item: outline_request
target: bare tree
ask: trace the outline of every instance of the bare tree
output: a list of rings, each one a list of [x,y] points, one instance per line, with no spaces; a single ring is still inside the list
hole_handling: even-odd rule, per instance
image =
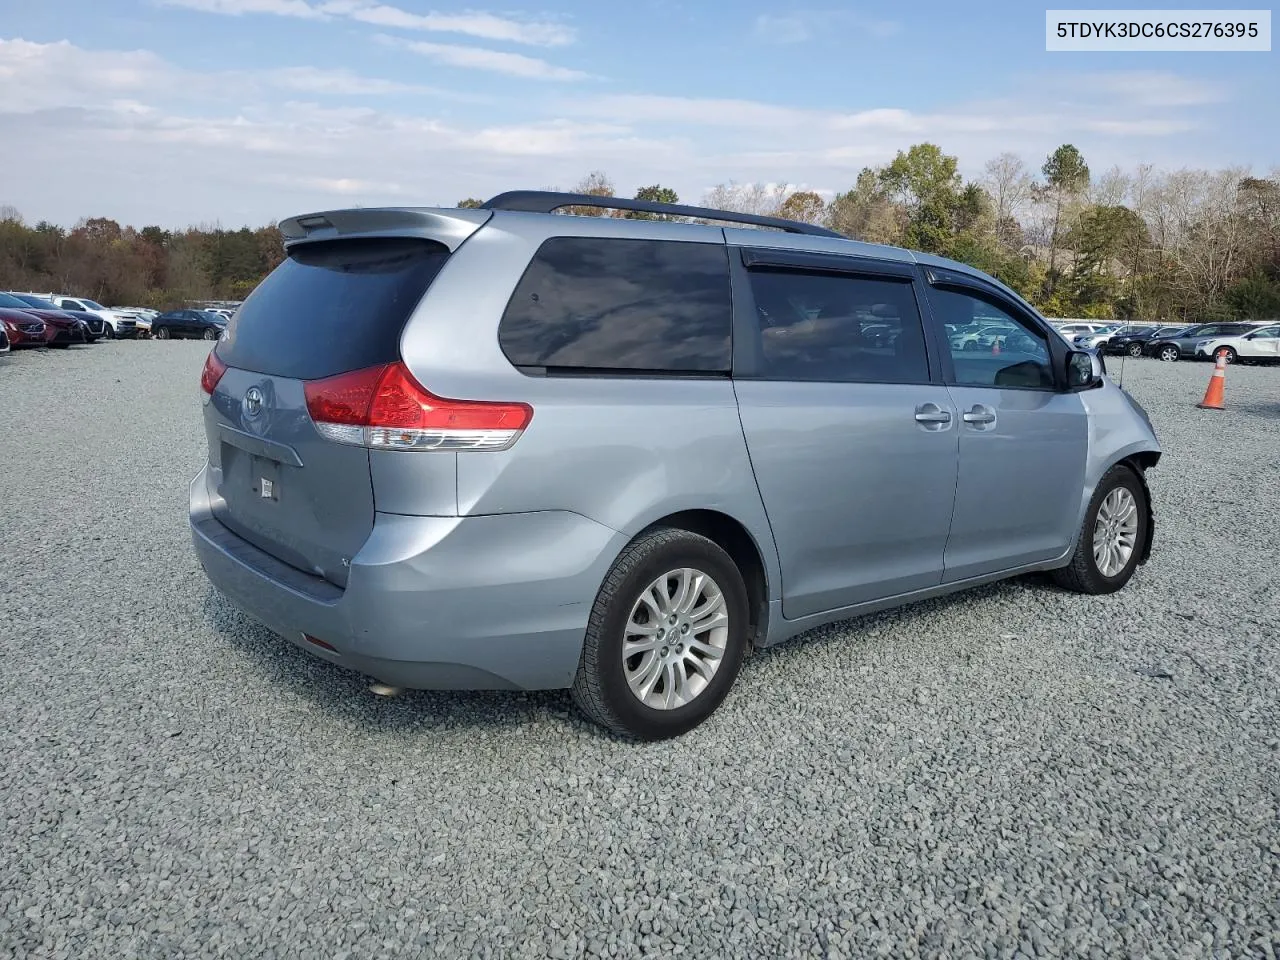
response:
[[[777,216],[780,208],[785,199],[787,191],[786,185],[781,186],[759,182],[748,184],[739,184],[730,180],[727,184],[719,184],[705,194],[703,204],[708,207],[735,212],[766,216]]]
[[[1021,231],[1013,229],[1021,212],[1031,199],[1034,181],[1021,158],[1007,151],[987,162],[981,182],[991,197],[995,223],[996,239],[1007,247]]]
[[[1095,181],[1090,184],[1088,198],[1091,203],[1098,206],[1120,206],[1126,203],[1133,185],[1133,179],[1118,166],[1113,166],[1105,172]]]

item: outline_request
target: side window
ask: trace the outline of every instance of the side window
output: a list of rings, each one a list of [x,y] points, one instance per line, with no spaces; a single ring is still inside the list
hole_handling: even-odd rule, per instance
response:
[[[646,240],[561,237],[547,240],[539,249],[513,293],[499,327],[499,344],[513,365],[566,369],[653,372],[728,372],[731,366],[731,298],[726,247],[720,244]]]
[[[961,290],[931,287],[928,294],[934,313],[942,325],[942,333],[948,343],[953,362],[954,380],[957,385],[1053,389],[1055,384],[1048,344],[1042,332],[1020,320],[1016,314],[998,305],[996,299]]]
[[[1259,328],[1255,333],[1255,339],[1273,339],[1280,338],[1280,327]]]
[[[765,379],[806,381],[920,383],[930,380],[923,330],[911,283],[891,279],[785,270],[753,270],[749,274],[761,334],[761,374]]]

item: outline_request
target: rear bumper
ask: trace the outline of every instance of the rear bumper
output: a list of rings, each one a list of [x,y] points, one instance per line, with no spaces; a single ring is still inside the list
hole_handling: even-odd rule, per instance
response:
[[[203,469],[191,484],[190,524],[195,551],[211,583],[240,609],[311,654],[393,685],[418,689],[555,689],[569,686],[576,671],[590,610],[608,567],[621,546],[621,534],[576,514],[560,511],[468,517],[414,517],[377,513],[371,536],[352,561],[346,589],[282,563],[235,535],[214,517]],[[306,640],[305,634],[326,642],[332,651]]]

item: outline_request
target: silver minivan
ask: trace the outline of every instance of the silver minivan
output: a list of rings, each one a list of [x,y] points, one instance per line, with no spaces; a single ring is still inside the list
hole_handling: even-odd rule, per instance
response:
[[[1100,356],[1073,347],[1011,289],[966,265],[907,250],[855,242],[810,224],[691,207],[543,192],[509,192],[476,209],[412,208],[341,210],[294,217],[281,223],[288,255],[240,307],[201,375],[209,460],[190,486],[194,548],[213,585],[239,607],[309,653],[399,689],[569,689],[583,712],[613,731],[643,740],[675,736],[697,726],[721,704],[749,653],[827,623],[1032,571],[1051,571],[1060,585],[1089,595],[1119,590],[1150,555],[1154,522],[1144,474],[1162,455],[1147,414],[1107,376]],[[962,331],[995,318],[1017,332],[988,349],[964,349]],[[615,216],[556,215],[564,208],[612,207]]]

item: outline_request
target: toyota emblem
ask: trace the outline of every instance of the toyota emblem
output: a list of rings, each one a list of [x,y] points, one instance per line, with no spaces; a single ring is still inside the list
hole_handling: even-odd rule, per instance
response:
[[[263,406],[264,399],[262,391],[257,387],[251,387],[245,394],[243,402],[244,414],[247,419],[254,419],[260,414]]]

